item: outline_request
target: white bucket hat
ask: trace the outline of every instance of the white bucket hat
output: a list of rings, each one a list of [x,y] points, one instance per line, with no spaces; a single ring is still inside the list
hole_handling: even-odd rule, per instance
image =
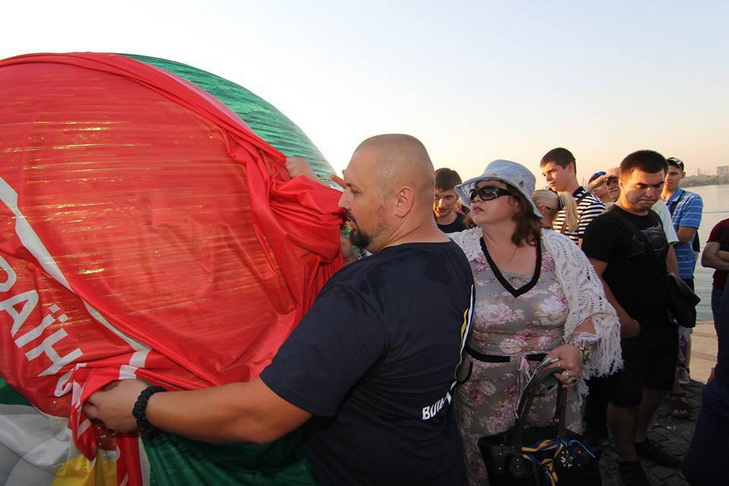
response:
[[[535,216],[542,219],[542,214],[534,203],[531,196],[535,188],[535,178],[531,171],[522,165],[512,161],[504,160],[493,160],[485,169],[482,175],[470,179],[455,187],[456,191],[464,205],[469,206],[471,202],[469,196],[470,191],[475,188],[478,182],[490,180],[495,180],[503,182],[523,195],[524,197],[531,205]]]

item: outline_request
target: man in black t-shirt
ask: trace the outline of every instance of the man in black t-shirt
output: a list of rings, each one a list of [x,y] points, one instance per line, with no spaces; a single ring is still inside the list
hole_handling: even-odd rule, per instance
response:
[[[460,175],[454,170],[447,168],[441,168],[435,171],[435,186],[433,208],[433,212],[439,229],[445,233],[449,233],[458,232],[466,229],[465,222],[465,216],[461,211],[458,195],[455,190],[455,186],[461,184],[462,181]]]
[[[323,484],[345,485],[453,485],[462,482],[463,456],[451,403],[456,371],[470,323],[473,281],[468,261],[459,247],[438,230],[432,214],[434,174],[426,149],[417,139],[404,135],[382,135],[366,140],[357,148],[344,174],[344,191],[339,203],[352,223],[350,234],[352,243],[374,254],[339,271],[324,287],[313,306],[281,348],[269,367],[256,380],[187,392],[156,393],[143,405],[145,384],[134,380],[121,381],[112,389],[92,394],[83,411],[115,431],[131,431],[137,427],[131,408],[148,423],[163,430],[208,441],[270,442],[306,423],[308,455],[316,475]]]
[[[620,165],[620,198],[609,211],[595,219],[587,229],[582,247],[604,284],[608,298],[617,311],[622,330],[622,346],[624,369],[608,379],[608,424],[618,452],[621,477],[626,485],[649,484],[638,459],[639,455],[648,457],[664,465],[677,467],[681,462],[646,439],[647,428],[661,400],[672,387],[678,341],[677,329],[668,320],[666,298],[663,288],[669,247],[659,217],[650,209],[660,195],[666,168],[666,160],[656,152],[644,150],[629,155]]]

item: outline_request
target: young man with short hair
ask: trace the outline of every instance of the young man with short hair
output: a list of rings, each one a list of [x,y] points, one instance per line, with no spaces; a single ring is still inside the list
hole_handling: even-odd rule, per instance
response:
[[[449,233],[461,231],[465,229],[464,216],[460,211],[458,196],[455,190],[455,186],[461,184],[462,180],[457,172],[448,168],[441,168],[435,171],[435,187],[433,208],[433,212],[439,229],[445,233]]]
[[[628,155],[620,165],[620,196],[615,205],[607,212],[594,220],[587,230],[582,247],[604,284],[608,299],[616,309],[623,332],[622,347],[624,369],[608,378],[608,423],[619,457],[619,471],[624,484],[629,486],[649,484],[638,458],[647,457],[664,466],[678,467],[681,461],[647,439],[647,430],[662,398],[672,389],[678,345],[678,334],[675,326],[671,325],[668,318],[666,296],[663,290],[669,247],[660,219],[651,208],[659,197],[663,186],[667,161],[655,151],[643,150]]]
[[[690,288],[694,289],[694,272],[696,261],[696,253],[693,246],[702,217],[703,201],[700,195],[687,191],[680,187],[681,181],[686,177],[684,162],[676,157],[669,157],[667,161],[669,165],[661,197],[666,203],[671,214],[673,225],[679,240],[674,247],[678,263],[679,276]],[[691,344],[690,336],[696,321],[696,314],[694,309],[693,322],[679,323],[679,368],[677,373],[679,385],[687,385],[689,381],[689,368]],[[681,402],[681,390],[677,387],[674,399],[674,410],[683,412],[683,419],[688,416],[688,402],[684,398]]]
[[[598,198],[591,194],[579,184],[576,174],[576,160],[572,153],[567,149],[560,147],[551,150],[544,155],[540,163],[540,168],[545,179],[550,188],[555,191],[570,193],[577,203],[577,209],[579,224],[575,232],[568,231],[566,225],[566,214],[564,210],[560,210],[553,223],[553,229],[566,235],[580,246],[586,229],[595,218],[604,212],[605,206]]]

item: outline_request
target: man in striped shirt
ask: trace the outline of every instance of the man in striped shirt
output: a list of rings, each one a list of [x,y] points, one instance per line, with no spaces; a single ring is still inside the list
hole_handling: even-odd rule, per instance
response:
[[[566,192],[571,194],[576,201],[579,224],[576,231],[571,232],[567,229],[565,209],[560,210],[553,223],[553,229],[564,234],[581,246],[585,230],[592,220],[604,212],[605,208],[603,203],[579,184],[576,175],[576,159],[569,150],[560,147],[551,150],[544,155],[540,163],[540,168],[545,179],[550,188],[557,192]]]
[[[693,289],[694,285],[694,272],[697,256],[693,246],[694,240],[701,222],[703,207],[703,202],[701,196],[693,192],[687,191],[680,187],[681,181],[686,177],[684,162],[676,157],[668,157],[667,161],[669,165],[661,197],[666,203],[671,213],[673,225],[679,240],[674,248],[678,262],[679,277]],[[678,385],[688,385],[690,379],[688,370],[691,352],[691,333],[696,321],[696,314],[694,309],[693,322],[679,323],[679,360]],[[678,386],[674,390],[674,401],[682,393]],[[684,411],[673,415],[688,418],[688,412]],[[673,406],[674,410],[681,408],[685,410],[685,399],[682,407]]]

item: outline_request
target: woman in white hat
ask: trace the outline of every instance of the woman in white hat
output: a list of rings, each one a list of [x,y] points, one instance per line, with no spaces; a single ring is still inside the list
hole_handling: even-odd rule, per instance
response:
[[[466,468],[470,484],[488,484],[487,472],[477,446],[479,437],[504,432],[513,426],[520,393],[529,373],[553,358],[559,360],[549,366],[561,366],[565,371],[557,376],[561,386],[568,387],[567,427],[577,432],[581,431],[580,400],[578,390],[585,392],[584,378],[611,373],[621,364],[618,320],[614,310],[607,300],[599,279],[585,256],[576,245],[563,235],[541,228],[541,214],[531,199],[536,179],[526,167],[511,161],[499,160],[490,163],[482,174],[456,187],[459,196],[468,205],[475,227],[449,236],[463,249],[470,263],[476,285],[476,300],[471,334],[467,342],[462,371],[463,382],[456,391],[456,408],[466,456]],[[540,425],[550,424],[555,408],[555,392],[535,400],[530,416]]]

